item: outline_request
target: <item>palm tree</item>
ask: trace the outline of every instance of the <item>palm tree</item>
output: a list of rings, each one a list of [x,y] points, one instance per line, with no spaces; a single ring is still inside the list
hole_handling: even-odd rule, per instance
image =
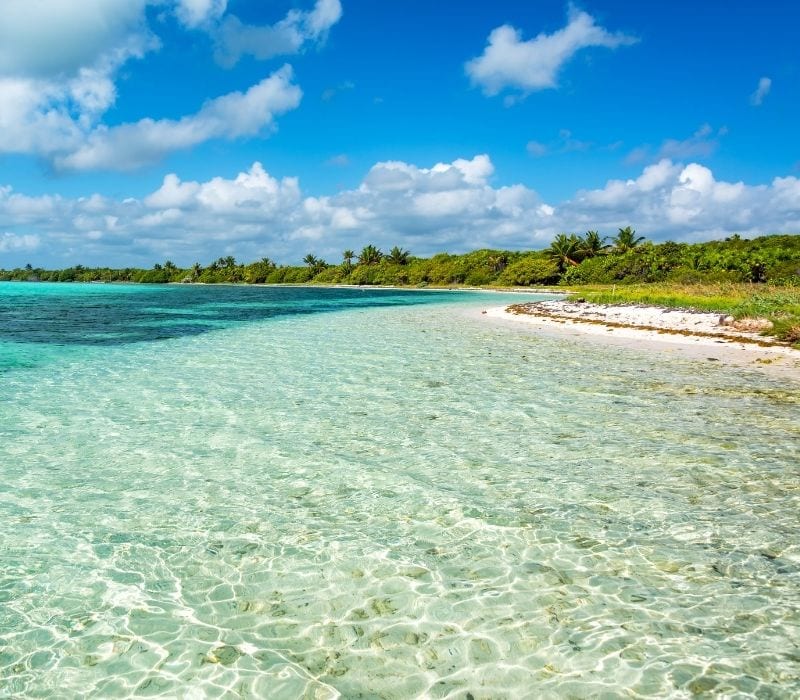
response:
[[[357,262],[361,265],[370,265],[377,264],[383,257],[382,252],[373,245],[369,244],[363,248]]]
[[[236,262],[234,256],[219,257],[215,264],[217,268],[232,268],[236,266]]]
[[[636,232],[629,226],[625,228],[619,228],[619,232],[612,240],[615,250],[619,252],[626,252],[635,248],[640,243],[645,240],[644,236],[636,236]]]
[[[605,243],[607,237],[601,237],[597,231],[589,230],[584,236],[580,237],[579,255],[583,258],[590,258],[605,253],[608,247]]]
[[[350,249],[346,249],[342,254],[343,260],[344,265],[349,269],[352,265],[352,261],[355,257],[355,253]]]
[[[487,262],[492,269],[493,272],[498,273],[502,272],[507,266],[509,261],[507,253],[495,253],[497,254],[492,254],[488,257]]]
[[[326,268],[328,266],[326,262],[320,258],[316,258],[313,254],[309,254],[304,257],[303,262],[311,269],[313,274],[315,275]]]
[[[203,270],[203,269],[202,265],[198,262],[196,262],[192,267],[192,275],[194,279],[200,278],[199,277]]]
[[[404,265],[408,263],[410,252],[402,249],[397,246],[394,246],[389,253],[388,258],[390,262],[400,265]]]
[[[557,235],[551,243],[550,247],[544,251],[547,256],[557,263],[560,272],[564,272],[568,266],[575,266],[579,264],[578,262],[580,241],[573,233],[569,235],[562,233]]]

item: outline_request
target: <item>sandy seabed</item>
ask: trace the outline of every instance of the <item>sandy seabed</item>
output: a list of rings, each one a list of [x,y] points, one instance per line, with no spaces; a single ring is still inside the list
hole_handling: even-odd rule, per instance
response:
[[[607,305],[551,300],[507,306],[491,307],[479,312],[485,320],[520,327],[527,327],[539,334],[573,338],[721,363],[733,366],[758,368],[800,383],[800,350],[772,341],[756,332],[737,330],[721,323],[719,314],[637,305]]]

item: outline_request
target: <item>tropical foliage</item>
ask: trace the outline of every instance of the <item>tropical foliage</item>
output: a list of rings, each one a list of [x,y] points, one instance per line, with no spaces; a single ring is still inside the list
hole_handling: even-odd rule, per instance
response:
[[[421,287],[471,286],[526,287],[561,285],[580,288],[580,295],[596,301],[634,301],[721,311],[739,317],[757,315],[768,317],[774,324],[771,333],[791,342],[800,342],[800,235],[773,235],[746,240],[739,236],[703,243],[651,243],[626,226],[609,240],[593,229],[582,235],[559,233],[545,250],[525,252],[484,249],[460,255],[442,253],[422,259],[395,245],[387,255],[370,243],[357,254],[349,248],[343,252],[341,265],[330,265],[311,252],[303,258],[303,265],[279,265],[266,256],[250,264],[241,264],[232,256],[221,257],[205,266],[197,261],[185,270],[170,260],[155,263],[151,269],[127,268],[90,268],[79,265],[59,270],[44,270],[28,265],[10,270],[0,269],[0,280],[81,282],[305,284],[401,285]]]
[[[680,284],[709,283],[768,283],[785,287],[800,286],[800,236],[774,235],[749,240],[734,236],[725,240],[691,244],[671,242],[656,244],[645,240],[630,227],[620,229],[610,242],[598,232],[591,230],[582,235],[563,233],[557,235],[545,250],[526,252],[483,249],[460,255],[441,253],[428,258],[415,257],[407,250],[394,245],[386,255],[372,243],[364,246],[358,255],[351,249],[344,250],[341,264],[331,266],[313,253],[306,254],[302,265],[279,265],[266,256],[250,264],[239,263],[233,256],[220,257],[206,266],[196,262],[186,269],[169,260],[157,263],[150,269],[128,268],[90,268],[80,265],[58,270],[46,270],[27,266],[10,270],[0,269],[0,280],[87,281],[154,283],[305,283],[439,286],[462,285],[470,286],[617,285],[666,282]]]
[[[646,239],[642,236],[636,236],[636,232],[629,226],[624,228],[620,228],[617,235],[613,239],[612,241],[615,251],[623,253],[631,250]]]
[[[380,250],[373,245],[369,244],[363,248],[358,258],[358,265],[374,265],[380,262],[384,256]]]
[[[573,234],[568,235],[563,233],[557,235],[549,247],[545,250],[545,254],[557,265],[559,272],[563,273],[571,266],[577,266],[580,253],[581,242],[579,238]]]

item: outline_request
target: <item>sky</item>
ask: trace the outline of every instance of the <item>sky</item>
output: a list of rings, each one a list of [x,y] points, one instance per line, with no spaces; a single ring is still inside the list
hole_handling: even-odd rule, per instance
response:
[[[628,224],[652,241],[694,241],[772,233],[800,233],[800,49],[800,4],[792,0],[593,1],[577,3],[543,0],[91,0],[4,0],[0,5],[0,267],[149,266],[168,259],[183,267],[231,255],[244,262],[265,258],[297,265],[308,252],[336,264],[345,248],[400,246],[419,256],[481,248],[542,249],[557,233],[596,230],[609,237]]]

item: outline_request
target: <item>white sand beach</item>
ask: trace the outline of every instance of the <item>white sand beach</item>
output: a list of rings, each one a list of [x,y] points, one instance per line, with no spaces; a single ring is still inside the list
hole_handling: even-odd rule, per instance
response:
[[[641,305],[606,305],[560,300],[550,300],[487,308],[479,312],[483,318],[493,322],[528,328],[543,335],[571,337],[650,351],[655,351],[732,365],[760,368],[800,382],[800,351],[750,330],[744,330],[724,322],[719,314]]]

